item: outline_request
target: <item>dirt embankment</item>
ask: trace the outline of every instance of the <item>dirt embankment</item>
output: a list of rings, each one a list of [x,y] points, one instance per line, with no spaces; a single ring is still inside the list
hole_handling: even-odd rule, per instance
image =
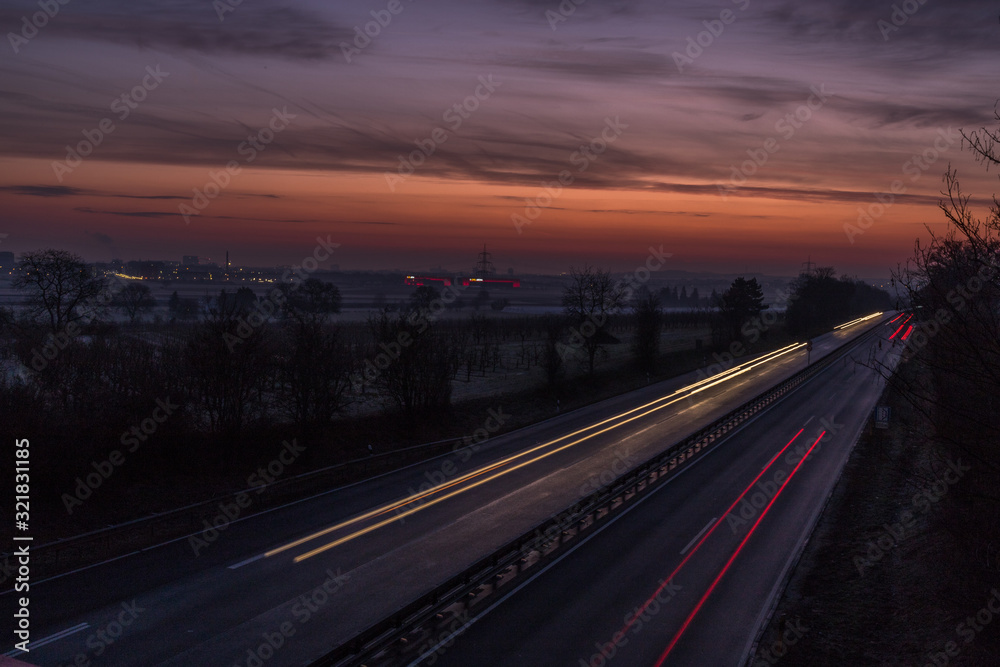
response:
[[[936,440],[923,411],[930,406],[913,405],[891,386],[881,400],[893,409],[890,430],[868,430],[862,436],[760,642],[751,665],[807,665],[814,667],[853,665],[978,666],[1000,664],[1000,570],[984,568],[982,558],[964,548],[957,530],[960,516],[967,515],[967,500],[989,473]],[[917,382],[926,377],[917,359],[900,366],[900,381]]]

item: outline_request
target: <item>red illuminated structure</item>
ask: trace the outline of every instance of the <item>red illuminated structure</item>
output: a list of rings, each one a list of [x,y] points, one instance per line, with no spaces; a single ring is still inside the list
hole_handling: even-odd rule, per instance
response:
[[[407,275],[404,280],[404,284],[411,286],[422,286],[430,284],[440,284],[444,286],[452,286],[452,279],[447,277],[418,276],[412,275]]]
[[[473,277],[460,279],[463,286],[484,286],[487,284],[494,284],[516,288],[520,286],[520,281],[514,278],[502,279],[496,277],[496,272],[492,260],[492,255],[487,251],[485,243],[482,252],[479,254],[477,263],[473,270]]]
[[[512,277],[506,278],[498,278],[492,261],[492,255],[487,251],[484,243],[483,251],[479,253],[477,263],[473,270],[473,277],[463,277],[459,276],[453,277],[407,275],[403,282],[409,286],[439,285],[450,286],[455,283],[459,283],[463,286],[468,287],[485,286],[489,284],[503,287],[520,288],[520,280]]]

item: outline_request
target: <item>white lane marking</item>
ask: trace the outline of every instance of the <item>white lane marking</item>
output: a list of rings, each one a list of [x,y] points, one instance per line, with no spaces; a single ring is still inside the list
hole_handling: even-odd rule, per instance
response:
[[[54,642],[83,630],[90,626],[85,622],[39,640],[29,642],[29,649],[36,649],[47,644]],[[4,654],[9,657],[15,657],[23,652],[18,649],[15,649]]]
[[[684,555],[702,536],[717,520],[717,518],[712,518],[708,523],[688,544],[680,553],[680,555]]]
[[[232,565],[228,566],[228,569],[234,570],[251,563],[261,559],[265,557],[264,554],[259,554],[259,555],[249,558]]]
[[[767,408],[739,426],[737,430],[731,432],[708,448],[688,466],[681,467],[675,475],[671,477],[606,523],[599,527],[593,532],[515,588],[502,596],[483,611],[447,636],[442,638],[434,645],[410,662],[407,667],[418,667],[422,661],[438,652],[442,646],[450,646],[455,639],[497,607],[541,576],[633,510],[684,474],[706,459],[709,454],[718,450],[720,446],[728,442],[731,437],[757,421],[791,394],[785,394]],[[798,389],[807,386],[817,378],[822,376],[822,372],[806,380]],[[771,460],[777,459],[780,451]]]
[[[815,415],[811,416],[803,425],[804,426],[808,425],[815,417]]]

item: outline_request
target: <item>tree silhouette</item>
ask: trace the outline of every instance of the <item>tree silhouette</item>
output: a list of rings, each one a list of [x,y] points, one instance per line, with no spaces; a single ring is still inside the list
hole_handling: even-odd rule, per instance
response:
[[[417,311],[427,311],[436,300],[440,298],[440,292],[434,286],[428,285],[421,285],[410,295],[410,309]]]
[[[144,312],[154,307],[156,303],[152,296],[151,290],[146,284],[132,282],[125,286],[116,296],[114,302],[117,307],[128,316],[130,321],[133,322]]]
[[[644,286],[637,291],[632,304],[636,326],[636,331],[633,343],[633,349],[637,365],[648,370],[653,370],[658,355],[663,316],[660,306],[659,298]]]
[[[624,285],[615,281],[609,271],[605,271],[589,266],[579,270],[571,267],[571,284],[564,288],[563,305],[566,314],[576,329],[571,335],[570,346],[583,346],[588,360],[588,374],[593,375],[595,358],[606,338],[604,331],[608,316],[625,306],[625,292]]]
[[[742,329],[745,323],[759,317],[760,313],[768,307],[764,305],[763,292],[755,277],[747,281],[744,277],[737,277],[719,299],[719,307],[723,325],[731,341],[742,340]]]
[[[310,278],[294,286],[282,285],[282,332],[277,362],[277,378],[281,388],[281,398],[286,411],[298,426],[302,435],[307,438],[314,429],[329,422],[345,402],[352,367],[339,330],[329,324],[330,317],[341,310],[341,295],[336,285]]]
[[[835,326],[853,318],[891,308],[891,299],[887,292],[847,277],[835,278],[834,268],[822,267],[809,274],[802,274],[792,285],[792,293],[789,299],[786,317],[789,333],[810,336],[830,330]]]
[[[60,332],[68,325],[87,317],[86,309],[93,310],[99,306],[97,297],[104,291],[106,284],[104,278],[95,275],[80,256],[64,250],[48,249],[25,253],[18,264],[16,276],[12,282],[13,288],[28,291],[29,317],[48,319],[48,327],[51,333]]]

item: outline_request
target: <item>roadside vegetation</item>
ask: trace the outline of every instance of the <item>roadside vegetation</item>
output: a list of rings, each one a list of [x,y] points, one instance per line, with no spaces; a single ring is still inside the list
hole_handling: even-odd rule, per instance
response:
[[[491,409],[504,409],[504,432],[670,377],[702,368],[725,369],[735,357],[772,350],[797,339],[787,331],[783,309],[769,310],[757,281],[738,278],[724,294],[705,298],[686,290],[630,286],[598,267],[574,268],[563,292],[562,314],[518,315],[492,307],[462,312],[461,303],[432,287],[418,287],[404,305],[373,310],[365,322],[339,320],[342,300],[337,286],[313,278],[281,286],[261,298],[245,287],[224,289],[205,304],[173,295],[166,304],[170,319],[149,318],[154,307],[163,310],[142,283],[111,286],[78,257],[58,250],[43,250],[23,256],[16,285],[25,295],[25,308],[1,313],[0,358],[6,369],[0,381],[0,409],[12,432],[29,434],[39,470],[39,528],[48,527],[54,537],[92,529],[245,488],[249,474],[273,458],[287,440],[306,447],[283,474],[291,475],[421,443],[460,437],[476,432]],[[66,496],[116,452],[123,460],[99,481],[103,488],[67,519]],[[871,304],[857,303],[843,312],[845,320],[858,315]],[[683,310],[666,310],[662,303],[701,305]]]
[[[914,256],[894,277],[908,292],[916,327],[903,348],[901,364],[895,375],[875,364],[888,380],[883,402],[894,409],[889,431],[870,430],[862,437],[760,645],[755,664],[843,665],[848,664],[982,665],[1000,664],[1000,440],[1000,209],[991,206],[985,218],[979,216],[962,190],[956,172],[947,172],[941,209],[950,224],[947,233],[915,248]],[[1000,164],[996,150],[1000,134],[985,129],[965,135],[965,143],[987,166]],[[781,637],[787,623],[799,623],[810,629],[791,644]]]

